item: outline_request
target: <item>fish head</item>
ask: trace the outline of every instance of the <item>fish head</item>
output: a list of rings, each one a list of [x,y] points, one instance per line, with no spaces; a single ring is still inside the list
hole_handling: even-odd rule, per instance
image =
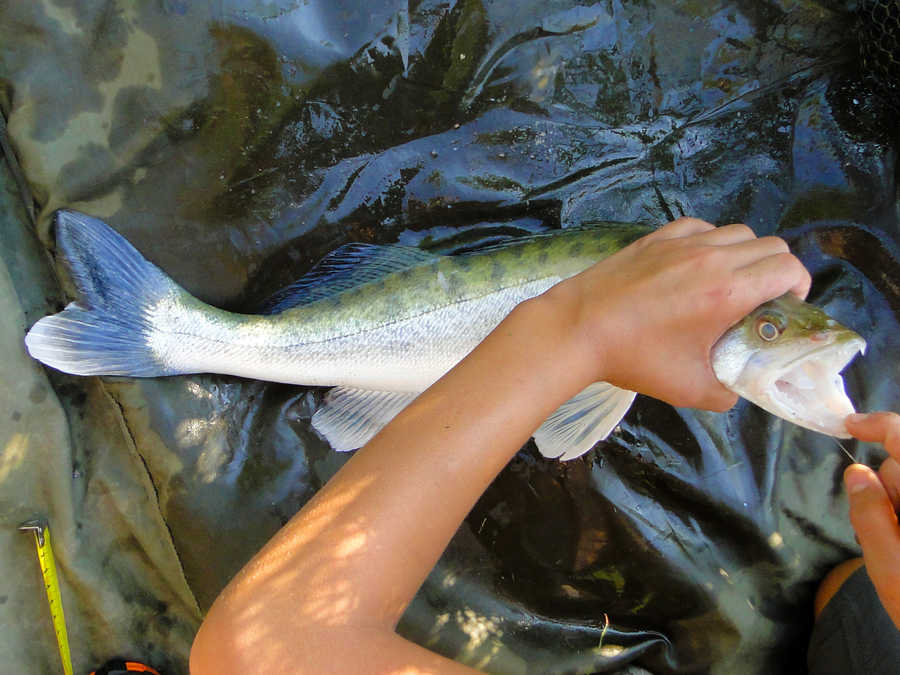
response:
[[[841,438],[849,438],[844,423],[845,417],[855,411],[845,392],[841,370],[859,353],[865,353],[866,342],[860,335],[834,320],[818,307],[802,301],[791,294],[786,294],[759,307],[725,333],[715,344],[711,353],[712,366],[717,377],[727,388],[773,414],[806,428]]]

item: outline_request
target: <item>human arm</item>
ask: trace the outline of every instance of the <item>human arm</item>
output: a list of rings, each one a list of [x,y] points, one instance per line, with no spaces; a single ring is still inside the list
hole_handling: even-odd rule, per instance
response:
[[[716,229],[700,221],[682,218],[540,296],[519,306],[465,359],[415,401],[351,459],[230,583],[206,616],[191,653],[193,673],[266,672],[472,672],[406,641],[393,633],[397,621],[471,507],[510,458],[554,409],[586,386],[600,379],[677,404],[721,410],[731,406],[737,398],[714,378],[708,351],[721,334],[755,307],[790,290],[804,297],[810,277],[780,239],[758,239],[743,225]]]
[[[900,630],[900,526],[897,514],[900,510],[900,415],[888,411],[865,415],[852,415],[847,419],[846,426],[849,432],[860,440],[881,443],[890,455],[881,465],[877,473],[865,465],[854,464],[847,468],[844,475],[850,507],[850,518],[862,550],[867,572],[888,614]]]

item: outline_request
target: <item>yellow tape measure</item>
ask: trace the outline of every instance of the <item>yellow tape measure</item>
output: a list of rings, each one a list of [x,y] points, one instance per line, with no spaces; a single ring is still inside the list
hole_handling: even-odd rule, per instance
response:
[[[34,519],[22,523],[18,529],[24,532],[30,532],[34,534],[39,563],[47,595],[52,621],[56,635],[64,674],[73,675],[73,670],[69,644],[62,604],[59,584],[54,557],[50,541],[50,534],[47,521],[42,519]]]

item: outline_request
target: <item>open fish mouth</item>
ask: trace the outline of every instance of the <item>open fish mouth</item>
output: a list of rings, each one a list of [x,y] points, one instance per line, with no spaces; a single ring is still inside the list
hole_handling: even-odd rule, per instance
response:
[[[846,393],[841,371],[858,353],[864,353],[866,344],[862,338],[855,336],[849,339],[833,342],[790,361],[768,385],[766,395],[769,405],[763,407],[803,427],[843,438],[850,438],[844,426],[845,418],[856,411]]]

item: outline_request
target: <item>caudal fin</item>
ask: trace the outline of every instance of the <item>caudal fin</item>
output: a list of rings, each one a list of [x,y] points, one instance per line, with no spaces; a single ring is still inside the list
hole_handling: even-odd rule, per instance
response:
[[[82,375],[119,375],[135,377],[150,377],[174,373],[154,355],[150,341],[154,331],[153,314],[160,301],[182,290],[158,268],[147,260],[121,236],[100,220],[74,211],[59,211],[56,215],[56,236],[59,249],[64,255],[72,277],[81,297],[60,313],[39,320],[26,335],[25,344],[31,356],[49,366],[67,373]]]

